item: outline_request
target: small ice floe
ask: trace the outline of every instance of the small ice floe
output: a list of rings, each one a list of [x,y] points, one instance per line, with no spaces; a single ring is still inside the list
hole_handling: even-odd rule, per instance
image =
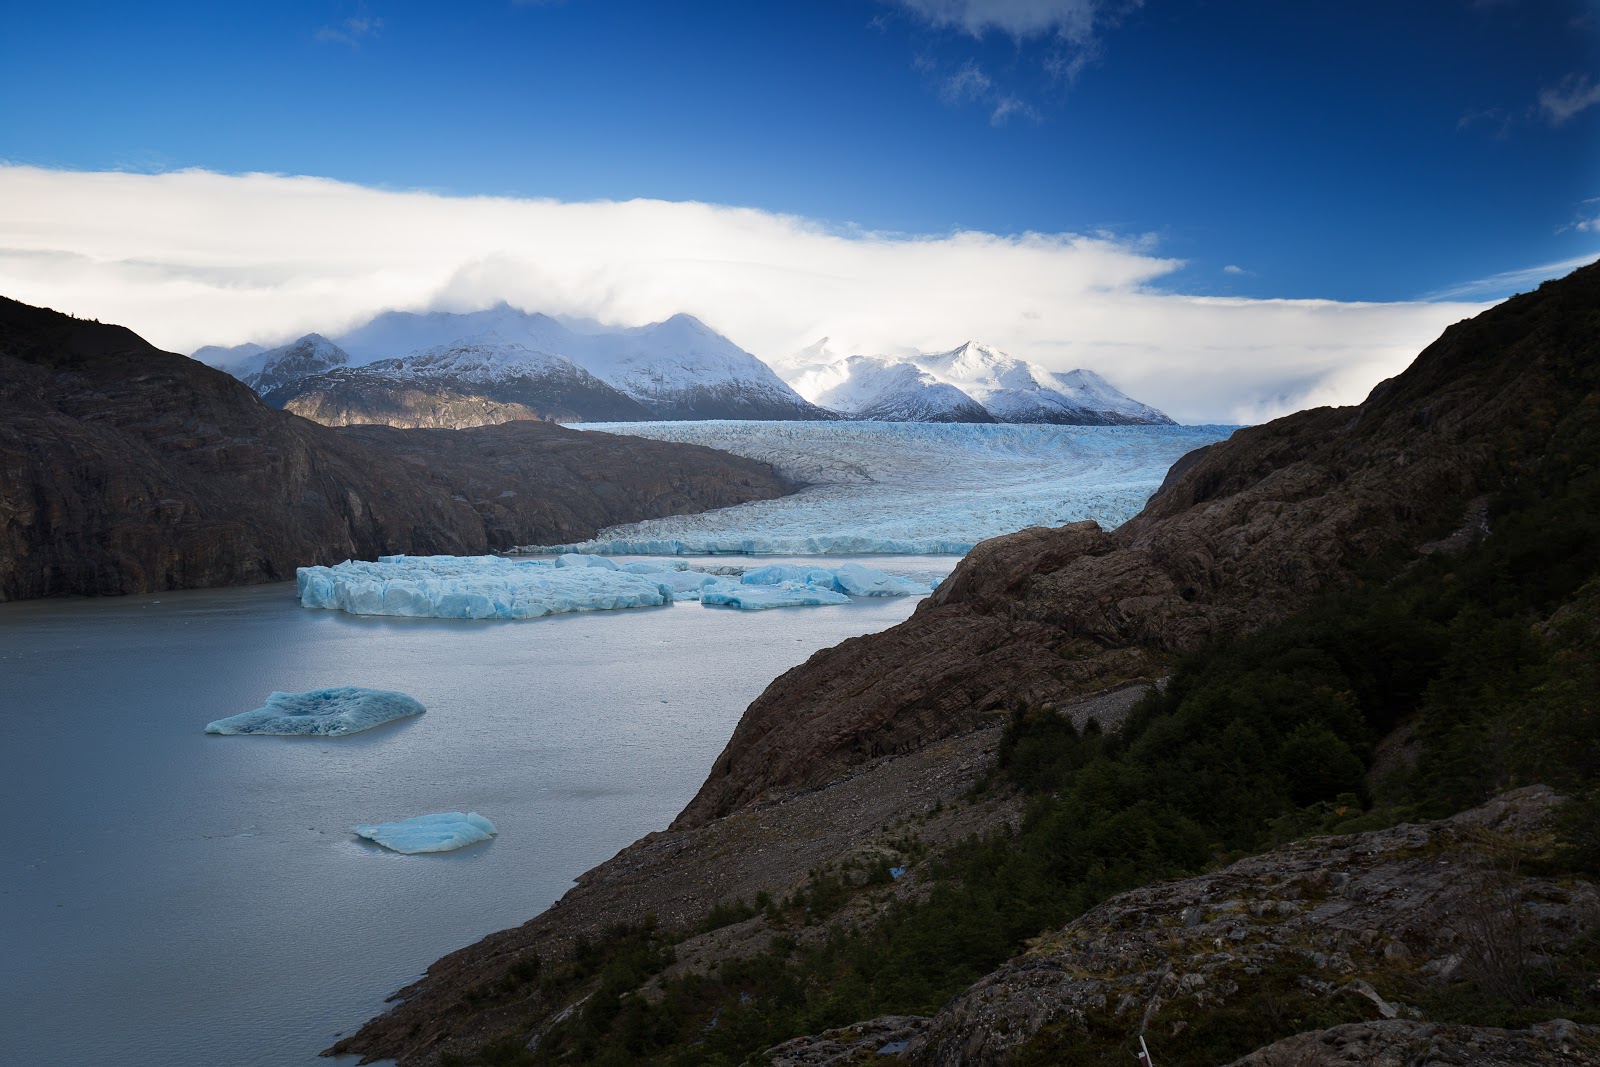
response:
[[[423,815],[388,823],[354,826],[353,833],[389,849],[406,854],[415,854],[450,851],[471,844],[488,840],[498,833],[492,821],[474,812],[449,812]]]
[[[397,719],[422,714],[425,709],[421,703],[404,693],[351,686],[341,686],[300,693],[271,692],[262,707],[207,723],[205,733],[219,735],[342,736],[366,730]]]

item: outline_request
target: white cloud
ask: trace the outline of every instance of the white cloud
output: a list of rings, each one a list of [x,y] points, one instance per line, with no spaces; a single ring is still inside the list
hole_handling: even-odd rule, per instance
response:
[[[1600,84],[1593,84],[1587,75],[1568,74],[1556,88],[1542,89],[1538,96],[1538,109],[1551,126],[1561,126],[1583,111],[1600,102]]]
[[[579,203],[384,191],[318,178],[183,171],[162,174],[84,173],[0,165],[0,295],[129,326],[163,348],[186,352],[207,343],[279,342],[311,330],[334,334],[387,308],[469,310],[504,300],[523,308],[637,325],[685,310],[761,357],[778,359],[827,334],[836,351],[940,350],[975,337],[1058,370],[1086,366],[1183,421],[1259,421],[1309,404],[1358,402],[1374,383],[1398,371],[1447,324],[1478,311],[1482,305],[1197,298],[1158,292],[1150,286],[1182,264],[1155,254],[1150,240],[1064,234],[888,234],[831,228],[807,219],[736,207],[645,200]]]
[[[1227,274],[1240,276],[1249,275],[1253,273],[1237,265],[1229,264],[1222,268],[1223,272]]]

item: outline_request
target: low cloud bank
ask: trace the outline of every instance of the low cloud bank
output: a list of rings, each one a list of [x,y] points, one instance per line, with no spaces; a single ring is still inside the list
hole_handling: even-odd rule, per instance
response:
[[[1256,422],[1309,405],[1358,402],[1377,381],[1396,373],[1447,325],[1482,310],[1483,303],[1437,302],[1390,303],[1202,298],[1162,292],[1156,283],[1182,264],[1159,255],[1149,241],[1067,234],[889,234],[826,226],[812,220],[738,207],[644,200],[582,203],[387,191],[319,178],[184,171],[152,175],[0,166],[0,295],[129,326],[161,347],[186,353],[206,343],[279,342],[312,330],[334,334],[386,309],[471,311],[503,300],[525,309],[636,325],[688,311],[760,357],[775,361],[827,334],[834,352],[884,353],[947,349],[974,338],[1059,371],[1085,366],[1182,421]]]

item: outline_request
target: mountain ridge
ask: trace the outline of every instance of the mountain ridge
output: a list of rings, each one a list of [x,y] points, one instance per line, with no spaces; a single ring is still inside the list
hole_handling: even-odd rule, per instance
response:
[[[356,418],[401,425],[454,425],[449,414],[471,399],[512,405],[499,410],[480,403],[471,418],[489,419],[510,413],[570,421],[615,421],[638,418],[693,419],[825,419],[833,416],[802,399],[765,364],[689,314],[680,313],[660,322],[634,327],[608,327],[596,322],[563,322],[545,314],[525,312],[504,303],[468,313],[386,311],[328,341],[348,358],[318,362],[293,355],[320,335],[309,335],[276,350],[252,351],[253,346],[199,349],[241,368],[257,368],[247,378],[278,405],[316,417],[352,422]],[[474,347],[503,353],[514,350],[564,362],[588,378],[579,380],[573,371],[526,373],[513,397],[496,390],[498,371],[492,355],[476,364],[458,357],[450,374],[413,373],[426,356],[442,348],[464,352]],[[397,376],[414,378],[404,389],[396,385]]]

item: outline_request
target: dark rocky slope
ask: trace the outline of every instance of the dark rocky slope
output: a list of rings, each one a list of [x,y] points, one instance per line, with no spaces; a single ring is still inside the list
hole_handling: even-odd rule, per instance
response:
[[[1246,430],[1183,460],[1139,516],[1109,533],[1092,522],[1028,530],[980,544],[912,618],[887,632],[844,642],[783,675],[748,709],[701,790],[674,825],[695,826],[771,795],[824,782],[856,762],[972,728],[1017,700],[1040,702],[1160,672],[1173,655],[1270,623],[1359,573],[1397,567],[1431,541],[1476,518],[1475,499],[1513,482],[1525,465],[1540,462],[1558,415],[1588,402],[1584,369],[1600,364],[1600,264],[1452,326],[1402,374],[1379,385],[1360,407],[1312,409]]]
[[[270,407],[238,380],[190,359],[157,350],[129,330],[0,299],[0,601],[64,594],[118,594],[287,579],[297,566],[393,553],[478,553],[519,544],[581,540],[607,525],[770,498],[793,490],[766,465],[699,447],[571,431],[543,423],[519,422],[469,431],[330,429]]]

